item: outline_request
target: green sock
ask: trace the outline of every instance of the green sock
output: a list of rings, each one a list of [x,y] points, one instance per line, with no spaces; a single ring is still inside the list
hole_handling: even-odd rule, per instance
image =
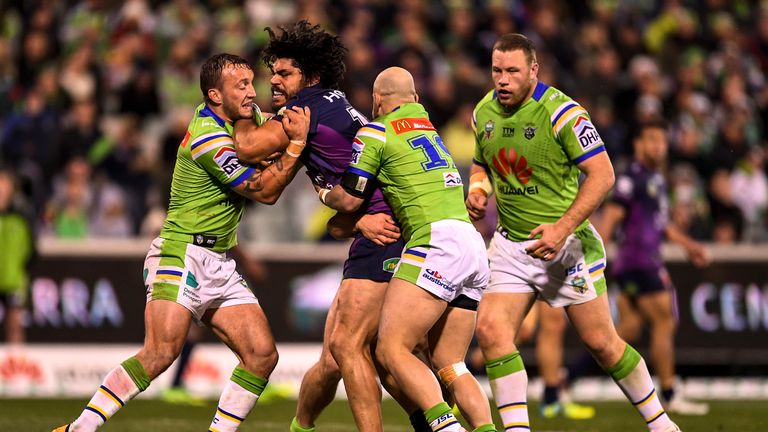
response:
[[[312,432],[316,431],[314,426],[306,427],[301,426],[296,417],[295,416],[292,420],[290,427],[290,432]]]
[[[496,432],[496,429],[494,424],[488,424],[480,426],[479,427],[473,430],[473,432]]]

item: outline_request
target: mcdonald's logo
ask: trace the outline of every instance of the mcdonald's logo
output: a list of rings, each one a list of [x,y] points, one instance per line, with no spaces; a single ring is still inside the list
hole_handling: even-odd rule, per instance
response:
[[[434,131],[435,129],[431,122],[427,119],[423,118],[405,118],[397,120],[391,122],[393,128],[396,134],[400,134],[413,131]]]

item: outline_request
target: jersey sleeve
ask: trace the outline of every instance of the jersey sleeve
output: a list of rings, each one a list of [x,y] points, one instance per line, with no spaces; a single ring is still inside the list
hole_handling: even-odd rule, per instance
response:
[[[551,116],[551,122],[554,135],[563,148],[567,156],[574,164],[578,164],[606,150],[603,141],[585,109],[575,101],[568,99],[561,103],[553,112]]]
[[[195,162],[219,181],[233,188],[237,186],[247,179],[254,171],[252,167],[243,164],[237,157],[232,138],[226,131],[221,130],[202,135],[194,140],[191,145],[191,155]]]
[[[472,127],[474,134],[474,145],[473,162],[486,168],[487,170],[488,165],[483,154],[481,146],[482,131],[478,131],[477,124],[477,113],[479,109],[479,105],[473,110],[471,119]]]
[[[385,126],[381,123],[375,122],[371,122],[359,129],[352,143],[352,157],[347,171],[365,178],[374,179],[378,173],[381,163],[384,146],[386,142]]]

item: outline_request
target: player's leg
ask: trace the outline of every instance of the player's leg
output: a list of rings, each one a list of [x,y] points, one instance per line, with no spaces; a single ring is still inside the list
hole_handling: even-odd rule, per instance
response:
[[[535,293],[517,293],[485,292],[478,308],[476,336],[486,361],[486,369],[496,405],[505,428],[509,430],[529,428],[527,405],[527,374],[517,346],[514,342],[516,334],[520,327],[524,317],[535,301]]]
[[[633,300],[628,294],[621,292],[616,298],[616,305],[618,314],[619,322],[616,327],[619,335],[622,339],[630,343],[634,343],[640,339],[642,335],[644,323],[644,319],[633,302]]]
[[[644,419],[651,430],[663,430],[674,425],[662,407],[646,365],[640,354],[619,337],[611,319],[604,273],[605,265],[605,252],[602,241],[594,228],[590,225],[586,229],[578,230],[566,241],[560,261],[561,267],[551,266],[549,277],[553,285],[559,287],[549,303],[565,305],[568,316],[577,333],[599,365],[613,378]],[[558,282],[556,275],[563,266],[567,268],[567,278]]]
[[[529,271],[523,263],[527,259],[521,243],[510,241],[497,232],[494,236],[488,254],[490,265],[490,282],[480,302],[478,310],[476,336],[485,359],[487,372],[496,405],[506,430],[524,430],[529,427],[527,404],[527,374],[515,340],[520,331],[524,319],[533,305],[537,294],[527,277]]]
[[[637,299],[637,305],[640,312],[646,319],[650,325],[650,350],[651,362],[660,382],[663,402],[669,411],[689,415],[704,415],[708,413],[708,404],[692,402],[675,393],[675,358],[674,341],[677,323],[674,299],[674,293],[673,288],[640,295]]]
[[[536,353],[541,376],[544,383],[544,389],[540,410],[542,417],[551,418],[561,415],[571,419],[582,420],[594,417],[595,413],[594,407],[574,403],[567,395],[567,381],[562,374],[564,351],[564,336],[567,324],[566,317],[562,308],[555,308],[540,300],[537,304],[539,311],[539,329],[537,334]]]
[[[645,362],[637,351],[619,337],[611,320],[606,293],[603,293],[596,298],[584,303],[571,305],[566,308],[570,321],[586,346],[596,360],[616,382],[645,421],[650,431],[660,431],[672,427],[673,423],[662,407]]]
[[[423,410],[433,430],[438,426],[447,432],[461,430],[449,407],[443,400],[440,386],[431,369],[413,354],[413,349],[441,316],[447,307],[447,302],[414,284],[396,276],[390,283],[386,293],[381,317],[376,354],[382,365],[393,375],[403,391]],[[420,313],[413,313],[414,309]]]
[[[3,303],[6,307],[5,312],[5,341],[9,344],[23,344],[25,341],[25,334],[23,326],[24,296],[23,289],[17,291],[2,295]]]
[[[322,349],[319,360],[306,372],[302,380],[297,401],[296,415],[292,421],[290,428],[291,432],[314,432],[315,422],[322,412],[334,399],[338,384],[341,379],[341,373],[337,364],[330,351],[329,344],[331,331],[335,322],[336,310],[338,306],[338,291],[329,309],[325,324]]]
[[[477,302],[465,296],[459,296],[449,307],[430,332],[431,358],[433,364],[443,385],[450,391],[464,418],[474,428],[480,428],[485,431],[495,430],[491,417],[490,407],[485,393],[466,367],[464,361],[471,340],[473,336],[476,317]]]
[[[394,376],[388,372],[376,357],[375,353],[376,349],[375,341],[371,346],[371,352],[373,356],[375,365],[381,384],[384,388],[409,416],[409,420],[415,432],[431,432],[432,430],[427,422],[423,412],[414,402],[410,400],[403,390],[401,389]],[[424,342],[419,344],[414,351],[414,353],[426,366],[431,367],[428,352],[428,344],[425,337]]]
[[[337,298],[338,304],[334,326],[330,338],[330,349],[341,371],[349,402],[358,430],[367,431],[379,431],[383,429],[380,408],[381,391],[371,353],[370,346],[377,333],[382,301],[387,288],[387,283],[360,279],[344,279],[341,284]]]
[[[145,311],[145,339],[143,348],[133,357],[126,360],[108,373],[104,380],[79,417],[68,428],[68,432],[92,432],[103,424],[130,400],[148,387],[151,381],[169,367],[180,351],[191,323],[191,312],[181,305],[167,300],[157,300],[147,303]]]
[[[263,310],[257,303],[247,303],[228,306],[224,305],[216,309],[208,309],[202,320],[211,327],[216,335],[236,354],[240,361],[221,395],[210,429],[222,432],[236,431],[241,423],[252,409],[266,386],[269,378],[278,360],[278,355],[270,328]]]
[[[544,386],[544,391],[541,408],[541,414],[545,417],[550,418],[559,415],[562,408],[559,402],[559,390],[561,382],[560,372],[562,367],[563,355],[563,341],[566,324],[565,317],[561,308],[554,308],[541,301],[536,303],[539,310],[539,327],[536,339],[536,354],[540,373]]]
[[[199,326],[193,325],[190,329],[177,361],[177,366],[175,370],[172,382],[170,387],[161,393],[161,398],[166,402],[178,404],[186,404],[200,406],[204,405],[205,401],[201,398],[194,396],[186,389],[183,381],[185,373],[195,347],[203,337],[203,328]]]

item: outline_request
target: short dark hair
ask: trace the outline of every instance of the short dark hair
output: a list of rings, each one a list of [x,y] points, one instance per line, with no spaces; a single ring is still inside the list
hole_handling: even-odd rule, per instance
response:
[[[332,89],[338,89],[346,71],[345,60],[348,49],[344,46],[339,37],[324,30],[318,25],[313,26],[306,20],[301,20],[288,27],[277,27],[283,33],[278,37],[270,26],[264,29],[270,34],[268,43],[262,52],[262,61],[267,67],[271,67],[275,60],[279,58],[292,59],[294,66],[300,69],[306,79],[319,78],[321,87]]]
[[[510,51],[521,50],[525,53],[526,59],[530,65],[536,62],[536,51],[532,41],[524,35],[517,33],[511,33],[500,36],[493,47],[494,51],[508,52]]]
[[[242,67],[252,71],[250,63],[245,59],[237,55],[225,53],[220,53],[208,58],[202,66],[200,73],[200,87],[204,98],[207,103],[211,102],[208,96],[208,90],[214,88],[218,88],[221,80],[222,72],[227,66],[232,65],[236,67]]]
[[[634,126],[632,136],[634,140],[640,138],[647,129],[661,129],[667,132],[668,125],[667,121],[660,117],[655,117],[648,119],[644,120]]]

